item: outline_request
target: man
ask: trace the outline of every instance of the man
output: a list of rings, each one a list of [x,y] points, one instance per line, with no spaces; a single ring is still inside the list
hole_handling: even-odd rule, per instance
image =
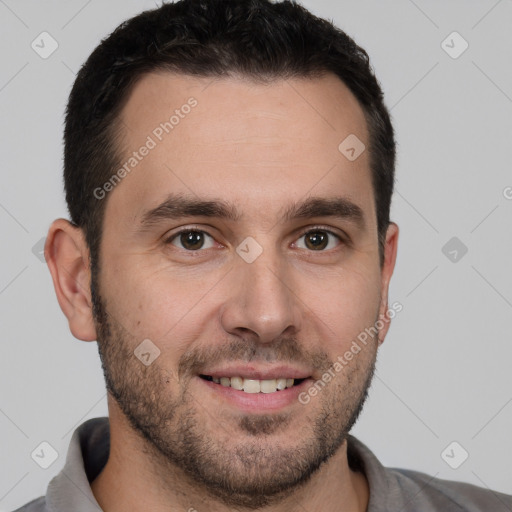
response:
[[[50,227],[45,252],[60,305],[76,338],[86,341],[97,340],[108,391],[109,418],[89,419],[74,432],[64,470],[50,482],[47,494],[19,510],[63,512],[151,510],[218,511],[241,510],[290,511],[512,511],[512,498],[467,484],[438,480],[417,472],[384,468],[365,445],[349,434],[363,406],[372,380],[377,353],[398,305],[388,303],[388,289],[397,254],[398,226],[388,219],[394,179],[395,145],[392,125],[366,54],[344,33],[294,3],[263,0],[183,0],[140,15],[124,23],[96,48],[76,78],[66,115],[64,177],[71,222],[59,218]]]

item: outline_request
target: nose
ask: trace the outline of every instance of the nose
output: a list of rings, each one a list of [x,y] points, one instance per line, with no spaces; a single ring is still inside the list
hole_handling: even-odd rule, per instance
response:
[[[231,334],[240,335],[250,331],[257,339],[259,343],[269,343],[283,335],[294,335],[300,330],[301,314],[297,286],[293,280],[291,271],[287,268],[285,262],[279,261],[277,256],[270,255],[269,251],[264,251],[253,263],[247,263],[240,258],[235,264],[235,268],[230,272],[226,290],[227,299],[223,305],[221,316],[221,323],[226,332]]]

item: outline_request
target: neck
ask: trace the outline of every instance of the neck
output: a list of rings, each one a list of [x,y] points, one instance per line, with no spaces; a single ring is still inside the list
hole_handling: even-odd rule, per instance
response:
[[[108,462],[95,480],[91,484],[92,491],[101,508],[109,512],[124,512],[144,510],[155,512],[167,512],[171,510],[225,512],[234,510],[209,494],[207,489],[202,488],[179,469],[166,460],[162,460],[162,455],[131,429],[123,415],[110,409],[110,450]],[[334,455],[314,473],[309,480],[279,502],[257,509],[262,512],[291,512],[297,510],[297,505],[304,510],[328,512],[366,512],[369,496],[369,486],[363,473],[352,471],[348,465],[346,440]]]

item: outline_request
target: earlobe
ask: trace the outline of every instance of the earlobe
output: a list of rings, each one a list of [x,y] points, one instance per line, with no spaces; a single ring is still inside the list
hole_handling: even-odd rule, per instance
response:
[[[67,318],[71,332],[78,339],[85,341],[91,341],[96,340],[96,332],[93,319],[90,289],[90,263],[88,247],[82,230],[74,226],[68,221],[64,219],[56,219],[49,228],[45,246],[45,258],[49,268],[60,307]]]
[[[381,301],[379,315],[379,319],[384,325],[379,331],[379,344],[382,344],[389,329],[390,325],[390,319],[388,313],[388,300],[389,284],[395,267],[398,244],[399,229],[396,223],[391,222],[388,227],[386,234],[386,239],[384,249],[384,260],[381,271]]]

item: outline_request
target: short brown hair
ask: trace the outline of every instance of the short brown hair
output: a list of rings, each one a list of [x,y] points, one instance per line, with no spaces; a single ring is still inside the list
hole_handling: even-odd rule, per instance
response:
[[[294,1],[272,2],[268,0],[180,0],[140,14],[124,22],[94,50],[77,75],[67,104],[64,139],[64,178],[67,203],[72,223],[83,229],[91,255],[92,272],[96,273],[106,200],[98,200],[92,192],[113,175],[121,160],[117,140],[119,115],[130,90],[140,77],[152,71],[165,70],[204,77],[218,77],[236,75],[266,81],[298,77],[315,77],[330,72],[338,76],[357,98],[363,110],[368,125],[370,161],[376,209],[381,265],[394,182],[395,150],[394,133],[389,114],[383,102],[383,92],[370,66],[368,54],[344,32],[326,20],[316,17]]]

